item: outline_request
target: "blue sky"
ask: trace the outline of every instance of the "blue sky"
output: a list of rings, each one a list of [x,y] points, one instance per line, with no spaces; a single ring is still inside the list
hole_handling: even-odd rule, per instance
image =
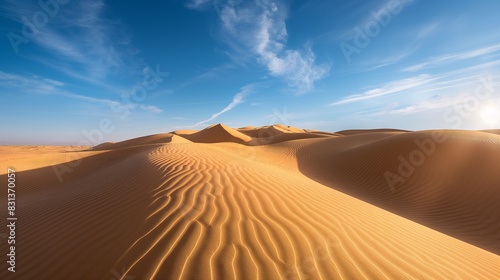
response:
[[[1,0],[0,25],[3,36],[0,40],[0,117],[2,124],[0,144],[76,144],[115,141],[184,128],[200,129],[214,123],[223,123],[234,127],[280,123],[306,128],[333,131],[351,128],[373,128],[388,127],[414,130],[443,128],[456,129],[486,129],[500,126],[500,37],[498,33],[500,1],[458,1],[392,0],[388,1],[324,0],[303,1],[237,0],[147,1],[51,0],[32,1]]]

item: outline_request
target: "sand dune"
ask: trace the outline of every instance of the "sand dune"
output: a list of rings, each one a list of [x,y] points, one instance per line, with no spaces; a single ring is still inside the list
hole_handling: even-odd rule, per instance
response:
[[[216,124],[200,131],[192,133],[185,134],[178,132],[176,133],[179,135],[194,142],[201,143],[208,143],[231,142],[238,143],[242,144],[250,142],[252,138],[234,129],[222,124]]]
[[[253,146],[272,144],[286,141],[309,138],[316,138],[328,136],[332,135],[325,135],[320,132],[306,132],[305,130],[285,125],[278,124],[276,125],[266,126],[257,128],[249,129],[240,129],[239,131],[251,137],[252,137],[252,141],[248,143]]]
[[[436,147],[404,182],[389,188],[384,176],[385,171],[398,172],[398,155],[407,156],[415,150],[415,141],[432,140],[433,132],[376,131],[339,136],[273,126],[270,130],[281,132],[275,136],[311,133],[310,138],[302,137],[262,144],[255,143],[260,128],[242,128],[238,130],[219,124],[198,132],[150,136],[107,145],[106,149],[86,151],[46,150],[42,147],[32,147],[33,162],[17,155],[0,158],[2,170],[8,165],[17,169],[18,187],[17,271],[14,276],[6,270],[0,270],[0,279],[294,279],[500,279],[500,258],[498,250],[500,226],[498,199],[500,182],[499,166],[500,136],[482,132],[442,131],[448,138]],[[59,181],[53,167],[74,163],[76,157],[78,164]],[[6,189],[2,187],[0,193],[5,206]],[[6,252],[6,242],[1,240],[1,250]],[[1,173],[0,180],[6,181],[6,173]],[[3,147],[1,152],[8,153],[11,148]],[[5,220],[5,211],[1,211],[1,219]]]
[[[364,134],[368,133],[385,132],[409,132],[409,131],[397,129],[352,129],[350,130],[344,130],[336,132],[337,134],[346,135]]]
[[[136,146],[163,143],[187,143],[192,142],[180,136],[168,133],[163,134],[159,134],[141,137],[128,140],[116,143],[108,142],[93,147],[93,150],[108,150],[113,149],[128,148]]]
[[[496,129],[498,130],[483,130],[481,131],[491,133],[495,134],[499,134],[500,136],[500,129]]]
[[[178,135],[193,142],[200,143],[217,143],[230,142],[254,146],[271,144],[286,141],[308,138],[316,138],[328,136],[332,136],[331,134],[327,134],[320,132],[306,132],[302,129],[289,126],[279,125],[281,124],[261,127],[246,126],[238,129],[234,129],[222,124],[214,124],[200,131],[190,130],[180,130],[172,132],[173,134]]]
[[[460,131],[442,131],[442,136],[447,138],[441,143],[433,141],[433,132],[419,132],[394,134],[366,144],[347,149],[335,148],[344,145],[352,145],[348,138],[332,138],[306,146],[299,151],[298,158],[300,168],[303,173],[328,186],[357,197],[388,210],[500,255],[500,214],[495,201],[500,201],[500,177],[495,173],[500,167],[500,136],[480,132]]]
[[[279,125],[273,125],[255,128],[246,128],[240,129],[238,130],[245,134],[254,138],[267,138],[286,133],[304,133],[305,131],[301,129],[293,127],[277,124]]]

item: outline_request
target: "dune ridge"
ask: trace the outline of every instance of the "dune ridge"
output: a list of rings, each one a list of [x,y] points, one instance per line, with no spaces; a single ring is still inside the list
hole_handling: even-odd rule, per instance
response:
[[[115,149],[126,148],[143,145],[147,145],[165,143],[187,143],[192,142],[180,136],[170,133],[163,134],[158,134],[140,137],[116,143],[110,142],[103,143],[96,146],[91,149],[94,150],[108,150]]]
[[[384,179],[385,170],[398,171],[398,156],[413,152],[416,140],[423,141],[432,137],[431,131],[418,132],[378,131],[341,136],[303,130],[273,127],[279,138],[255,144],[260,128],[250,127],[237,130],[223,125],[215,125],[197,132],[142,137],[86,151],[41,151],[34,163],[27,163],[25,156],[0,158],[1,165],[16,167],[18,171],[18,201],[20,225],[18,229],[18,270],[15,278],[4,270],[0,271],[0,279],[185,279],[496,279],[500,277],[500,256],[496,251],[500,226],[498,215],[498,161],[500,136],[483,132],[443,131],[449,136],[404,183],[391,191]],[[81,163],[59,183],[53,171],[53,166],[70,163],[73,158],[81,158]],[[298,134],[314,134],[282,141],[278,136]],[[1,189],[2,205],[6,189]],[[0,180],[6,180],[6,174],[0,174]],[[2,210],[0,219],[7,218]],[[1,250],[7,249],[2,241]]]
[[[199,131],[192,133],[188,133],[176,132],[181,136],[185,138],[194,142],[201,143],[208,143],[231,142],[243,144],[250,142],[252,138],[234,129],[222,124],[216,124]]]
[[[348,135],[363,134],[368,133],[387,132],[410,132],[406,130],[396,129],[382,128],[380,129],[353,129],[338,131],[335,133],[339,134],[344,135]]]

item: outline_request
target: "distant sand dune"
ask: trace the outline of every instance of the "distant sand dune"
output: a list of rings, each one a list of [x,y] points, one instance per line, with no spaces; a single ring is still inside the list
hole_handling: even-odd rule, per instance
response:
[[[500,278],[500,261],[495,234],[499,232],[498,205],[499,182],[498,161],[500,136],[481,132],[446,132],[451,138],[438,145],[433,153],[407,180],[392,192],[384,180],[384,171],[398,169],[398,156],[413,152],[414,140],[427,140],[431,132],[379,131],[345,136],[327,135],[302,137],[255,146],[248,145],[257,138],[242,131],[262,128],[233,129],[224,125],[217,125],[188,134],[149,136],[113,144],[100,151],[71,152],[55,151],[45,154],[33,151],[37,163],[29,164],[26,158],[14,156],[0,161],[1,165],[18,168],[18,268],[15,275],[0,269],[0,279],[182,279],[496,279]],[[59,182],[54,174],[53,165],[70,163],[67,155],[78,156],[81,162]],[[304,134],[308,132],[274,127],[284,135]],[[0,194],[4,206],[6,191],[2,187]],[[0,249],[6,253],[6,242],[1,242]],[[5,211],[1,211],[0,219],[5,220]],[[7,181],[3,172],[0,181]]]
[[[250,142],[252,138],[234,129],[229,127],[222,124],[217,124],[200,131],[188,134],[183,134],[179,133],[179,135],[194,142],[201,143],[208,143],[231,142],[243,144]]]
[[[116,143],[107,142],[93,147],[93,150],[105,150],[125,148],[142,145],[146,145],[164,143],[185,143],[192,142],[180,136],[168,133],[163,134],[159,134],[141,137],[137,138]]]
[[[248,135],[254,138],[265,138],[277,135],[286,134],[284,133],[291,134],[301,134],[305,133],[305,130],[299,128],[277,124],[278,125],[273,125],[255,128],[248,127],[240,129],[237,129],[240,131],[247,135]]]
[[[496,129],[498,130],[483,130],[481,131],[491,133],[495,134],[499,134],[500,136],[500,129]]]
[[[351,130],[344,130],[336,132],[337,134],[346,135],[363,134],[368,133],[387,132],[409,132],[409,131],[397,129],[353,129]]]

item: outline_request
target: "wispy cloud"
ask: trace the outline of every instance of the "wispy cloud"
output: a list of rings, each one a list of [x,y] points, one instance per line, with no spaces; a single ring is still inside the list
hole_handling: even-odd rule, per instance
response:
[[[329,72],[329,66],[316,64],[316,59],[310,44],[306,43],[304,49],[300,50],[287,49],[286,44],[288,37],[286,26],[286,21],[288,14],[288,8],[284,1],[275,1],[264,0],[260,1],[211,1],[218,13],[224,38],[227,44],[240,54],[249,54],[266,67],[271,75],[285,80],[290,87],[294,88],[296,93],[302,93],[312,90],[315,82],[325,77]],[[190,7],[198,7],[207,3],[209,1],[192,1]]]
[[[383,2],[381,1],[373,1],[374,5],[367,1],[364,6],[368,9],[361,9],[355,13],[361,13],[364,15],[359,15],[360,20],[354,25],[341,32],[337,35],[330,36],[336,41],[342,41],[351,40],[358,36],[357,32],[355,30],[356,27],[362,29],[369,25],[380,18],[385,18],[388,14],[391,18],[398,15],[393,14],[394,11],[398,12],[398,14],[404,9],[411,4],[417,0],[387,0]],[[337,34],[338,30],[333,30],[328,33],[332,33]]]
[[[328,106],[331,106],[362,101],[387,95],[392,94],[398,93],[403,91],[415,88],[431,82],[434,78],[427,74],[423,74],[418,76],[389,82],[381,87],[369,90],[359,94],[350,95],[343,99],[339,101],[333,103]]]
[[[493,104],[495,100],[499,100],[498,96],[491,95],[491,97],[483,100],[477,96],[479,93],[478,89],[482,89],[487,90],[491,93],[495,92],[500,85],[498,82],[500,77],[499,75],[494,75],[490,73],[482,75],[476,73],[469,76],[458,77],[451,79],[446,79],[449,75],[442,75],[437,77],[437,81],[424,86],[418,90],[420,94],[429,93],[433,94],[432,98],[419,98],[412,100],[407,100],[405,105],[391,108],[388,110],[374,114],[375,115],[405,115],[418,113],[433,110],[447,108],[451,108],[459,104],[465,104],[473,101],[476,105],[480,103],[487,105]]]
[[[232,63],[223,63],[225,64],[218,65],[209,69],[206,70],[194,77],[184,82],[174,89],[174,91],[190,86],[197,83],[209,80],[211,80],[219,78],[224,78],[225,76],[224,74],[230,71],[234,71],[236,67],[236,65]]]
[[[403,71],[416,71],[428,68],[434,67],[448,63],[458,62],[459,61],[479,57],[485,55],[492,54],[500,51],[500,44],[491,46],[472,50],[464,52],[449,54],[444,55],[432,58],[424,62],[404,68]]]
[[[371,20],[372,22],[374,18],[379,18],[389,13],[390,14],[394,11],[401,11],[407,6],[416,1],[414,0],[388,0],[383,3],[379,5],[376,9],[371,12],[360,25],[366,26]]]
[[[13,93],[22,94],[58,95],[59,96],[107,106],[116,106],[121,107],[125,106],[130,109],[135,109],[137,108],[147,112],[158,113],[162,113],[161,109],[153,105],[138,104],[131,102],[125,104],[118,100],[114,100],[92,97],[85,95],[72,92],[64,88],[65,84],[59,81],[44,78],[36,75],[24,76],[4,72],[0,71],[0,89],[5,92],[13,91]]]
[[[151,112],[154,113],[160,113],[164,111],[156,106],[152,105],[147,105],[141,104],[140,103],[139,108],[145,111]]]
[[[219,112],[212,114],[212,116],[208,119],[199,122],[195,124],[195,126],[199,126],[208,122],[210,122],[218,117],[223,114],[231,110],[243,102],[245,97],[253,90],[254,85],[250,84],[241,88],[239,92],[235,94],[230,104],[229,104]]]
[[[429,76],[425,83],[413,83],[411,87],[400,91],[405,93],[390,96],[391,93],[379,95],[375,94],[373,98],[381,97],[375,102],[365,104],[369,108],[361,114],[369,117],[387,115],[409,115],[449,108],[453,108],[458,104],[477,104],[481,101],[484,105],[489,104],[498,98],[496,94],[485,100],[479,100],[484,97],[477,97],[481,90],[487,90],[493,93],[500,87],[499,81],[500,79],[498,65],[500,65],[500,60],[488,62]],[[376,89],[376,93],[384,93],[391,92],[390,88],[397,88],[389,85],[396,85],[405,79],[390,82],[381,87]],[[342,103],[357,102],[356,97],[372,97],[367,95],[360,94],[349,96],[342,100],[331,105]],[[356,106],[356,112],[360,112],[363,108]]]
[[[421,26],[417,27],[413,32],[408,32],[407,37],[408,47],[405,48],[399,45],[395,50],[391,49],[388,51],[389,55],[382,60],[377,62],[375,66],[366,68],[359,71],[372,71],[384,67],[391,65],[398,64],[406,59],[415,53],[421,46],[421,41],[435,33],[440,25],[441,22],[433,21]]]
[[[369,100],[403,92],[411,91],[413,92],[418,91],[419,94],[442,91],[448,89],[456,88],[457,89],[464,88],[473,83],[477,83],[480,77],[494,72],[498,72],[497,68],[500,64],[500,60],[495,60],[470,66],[433,75],[426,74],[422,74],[410,78],[400,79],[388,82],[377,88],[372,89],[356,94],[350,95],[336,102],[329,104],[329,106],[333,106],[338,105]]]
[[[191,0],[193,1],[189,1],[187,5],[190,8],[195,9],[199,9],[212,1],[213,0]]]
[[[429,100],[422,100],[396,108],[386,111],[380,112],[373,115],[407,115],[420,113],[435,110],[449,109],[454,108],[458,105],[459,106],[463,105],[467,100],[471,100],[472,96],[470,92],[462,92],[462,93],[453,95],[445,96],[436,96]],[[488,105],[497,104],[500,99],[496,98],[492,98],[485,101],[478,101],[478,109],[482,107],[486,107]]]
[[[93,0],[89,1],[72,1],[65,5],[59,5],[59,9],[46,25],[37,28],[35,34],[27,44],[35,44],[48,54],[41,59],[49,66],[63,72],[67,71],[75,78],[75,68],[79,74],[94,80],[105,78],[111,73],[123,71],[134,64],[132,56],[132,47],[127,47],[130,42],[129,36],[122,26],[110,20],[104,19],[105,5],[103,0]],[[21,35],[22,17],[30,18],[41,9],[36,3],[18,1],[7,4],[0,8],[2,14],[8,14],[8,18],[20,23],[17,33]],[[21,54],[27,57],[32,57],[36,55],[23,50],[24,45],[20,45]]]
[[[62,82],[49,79],[42,78],[38,76],[27,77],[0,71],[0,88],[4,88],[4,91],[11,89],[19,89],[25,92],[30,92],[40,94],[48,94],[65,85]]]
[[[358,70],[355,72],[362,72],[371,71],[392,65],[397,64],[411,55],[418,49],[418,45],[416,44],[411,47],[397,52],[394,52],[389,55],[381,60],[373,62],[374,61],[368,61],[368,65],[376,65],[371,67],[367,67],[363,69]]]
[[[463,101],[471,93],[462,93],[462,94],[450,96],[436,96],[429,100],[424,100],[418,101],[412,104],[408,104],[394,107],[384,111],[373,114],[373,116],[384,115],[406,115],[419,113],[427,111],[441,109],[445,108],[449,108]]]
[[[434,21],[426,24],[419,28],[418,32],[417,33],[416,39],[419,40],[426,38],[430,36],[436,32],[441,24],[442,23],[438,21]]]

